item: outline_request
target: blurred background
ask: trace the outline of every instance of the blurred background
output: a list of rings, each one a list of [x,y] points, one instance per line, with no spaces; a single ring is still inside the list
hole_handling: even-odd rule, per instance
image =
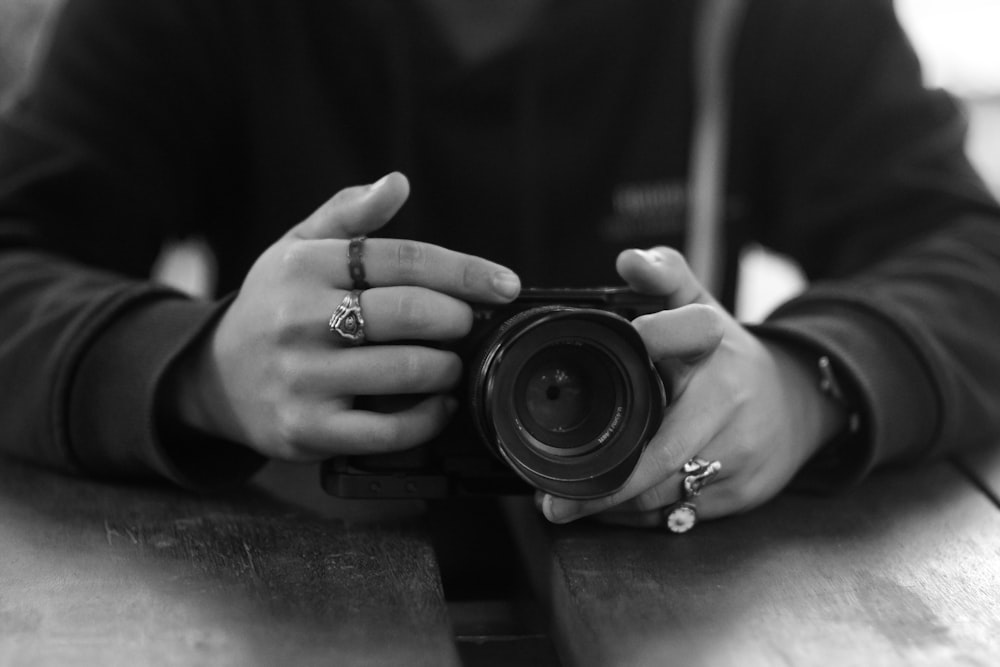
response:
[[[995,193],[1000,194],[1000,38],[1000,2],[993,0],[896,0],[897,12],[921,58],[928,85],[946,88],[965,101],[970,117],[970,135],[967,147],[970,157],[978,166]]]
[[[44,32],[44,27],[62,0],[0,0],[0,102],[4,101],[11,93],[15,85],[28,71],[39,41]]]
[[[969,113],[970,130],[967,148],[970,158],[979,168],[990,187],[1000,196],[1000,39],[995,38],[1000,29],[1000,0],[896,0],[897,12],[922,60],[928,86],[947,88],[963,101]],[[0,104],[8,102],[15,93],[17,85],[30,71],[35,53],[44,39],[45,27],[63,0],[0,0]],[[794,265],[762,248],[752,248],[744,257],[737,315],[747,321],[758,321],[773,307],[803,287],[803,280]],[[182,260],[182,272],[196,270]]]
[[[1000,196],[1000,38],[1000,0],[895,0],[896,11],[921,60],[927,86],[947,89],[963,102],[969,116],[970,126],[966,148],[971,161],[976,165],[993,192]],[[775,307],[804,287],[804,280],[794,263],[758,247],[749,249],[743,258],[736,314],[743,321],[758,322]]]

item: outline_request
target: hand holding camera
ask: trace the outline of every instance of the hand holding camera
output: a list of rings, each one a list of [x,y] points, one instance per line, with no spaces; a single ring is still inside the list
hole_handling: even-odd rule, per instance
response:
[[[706,519],[750,509],[777,494],[843,419],[818,392],[811,366],[788,350],[760,341],[725,312],[700,286],[678,252],[666,248],[622,253],[617,268],[632,290],[529,290],[513,304],[520,286],[515,275],[493,262],[422,243],[389,239],[347,240],[380,228],[409,196],[407,179],[394,173],[373,186],[347,188],[264,252],[250,271],[238,296],[200,347],[176,370],[175,410],[188,425],[248,446],[269,457],[305,461],[352,455],[381,455],[417,447],[440,467],[426,477],[426,457],[359,479],[402,480],[398,489],[419,495],[452,494],[455,479],[488,494],[496,477],[519,478],[538,491],[539,506],[551,521],[564,522],[595,513],[609,521],[638,525],[671,524],[677,517],[666,512],[680,505]],[[368,495],[342,483],[355,478],[327,466],[323,485],[334,494]],[[413,397],[389,410],[372,410],[357,397]],[[445,482],[424,494],[424,478]]]
[[[372,186],[344,189],[264,252],[250,270],[239,293],[210,334],[175,372],[172,395],[163,397],[182,421],[196,429],[247,445],[268,457],[302,461],[317,460],[340,454],[388,452],[407,448],[430,439],[444,427],[453,409],[449,393],[460,376],[461,363],[455,352],[440,347],[467,334],[474,318],[468,302],[501,304],[515,297],[520,287],[515,275],[492,262],[426,244],[389,239],[371,239],[363,244],[365,279],[372,286],[360,294],[364,335],[378,346],[352,346],[329,329],[332,312],[350,295],[358,276],[351,276],[347,239],[373,231],[386,223],[406,200],[410,188],[404,176],[394,173]],[[365,411],[354,404],[357,395],[412,395],[419,398],[392,412]]]
[[[510,305],[477,309],[476,323],[458,350],[465,363],[465,378],[457,391],[465,400],[452,425],[417,458],[374,457],[353,468],[340,460],[324,465],[324,488],[337,495],[357,497],[415,496],[426,497],[511,491],[496,481],[513,473],[535,490],[539,506],[549,520],[560,523],[591,515],[612,522],[641,526],[664,526],[681,533],[700,518],[714,518],[751,509],[774,496],[842,423],[843,414],[819,392],[813,359],[757,338],[733,318],[701,287],[678,252],[664,247],[648,251],[632,250],[621,253],[617,268],[632,290],[526,290]]]
[[[639,459],[634,474],[621,490],[603,498],[581,502],[540,493],[537,502],[548,519],[560,523],[595,514],[606,521],[639,526],[653,526],[672,521],[671,509],[697,496],[697,515],[702,518],[714,518],[745,511],[764,503],[785,487],[797,471],[842,424],[845,415],[819,391],[814,365],[791,350],[760,340],[728,314],[699,284],[679,252],[661,247],[646,251],[627,251],[619,257],[618,270],[632,288],[641,293],[661,295],[669,301],[669,309],[637,318],[633,323],[671,391],[670,405],[661,425]],[[710,484],[697,483],[692,490],[688,465],[691,461],[719,462]]]

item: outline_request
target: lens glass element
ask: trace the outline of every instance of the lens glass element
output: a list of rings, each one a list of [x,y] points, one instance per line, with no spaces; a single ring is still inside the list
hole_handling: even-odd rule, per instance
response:
[[[603,355],[591,346],[563,343],[542,348],[527,361],[515,383],[514,401],[521,421],[531,435],[545,445],[561,449],[574,449],[592,442],[609,425],[617,403],[614,389],[615,383]]]

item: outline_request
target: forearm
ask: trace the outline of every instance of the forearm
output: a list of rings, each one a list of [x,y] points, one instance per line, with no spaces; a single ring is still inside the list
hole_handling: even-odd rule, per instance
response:
[[[0,352],[0,376],[5,386],[17,389],[5,392],[0,404],[0,420],[6,426],[2,452],[66,470],[106,476],[164,476],[186,486],[203,486],[209,481],[177,461],[179,451],[188,444],[175,439],[181,433],[160,421],[157,407],[167,370],[213,318],[213,305],[193,302],[165,288],[100,272],[35,250],[9,250],[0,254],[0,320],[5,336]]]
[[[995,287],[1000,281],[1000,221],[984,216],[948,226],[851,279],[818,285],[776,311],[760,329],[762,335],[798,342],[829,354],[848,377],[865,420],[866,430],[848,477],[858,478],[879,464],[925,459],[986,442],[1000,431],[1000,417],[994,407],[1000,399],[1000,352],[994,335],[1000,325],[1000,296]]]

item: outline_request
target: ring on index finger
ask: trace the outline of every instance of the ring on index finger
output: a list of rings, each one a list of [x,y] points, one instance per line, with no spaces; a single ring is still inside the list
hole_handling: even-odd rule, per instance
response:
[[[351,238],[348,245],[348,268],[354,290],[362,290],[370,288],[370,284],[366,280],[365,268],[363,263],[364,251],[364,243],[368,237],[363,235]]]

